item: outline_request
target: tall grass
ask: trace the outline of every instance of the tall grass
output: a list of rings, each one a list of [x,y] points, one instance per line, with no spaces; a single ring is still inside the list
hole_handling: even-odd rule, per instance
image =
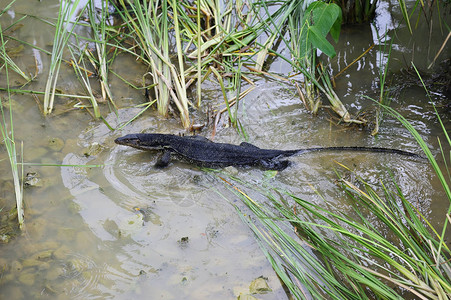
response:
[[[446,215],[448,222],[444,222],[444,226],[440,238],[441,238],[441,242],[438,253],[440,253],[440,250],[445,240],[445,236],[448,224],[451,223],[451,183],[451,179],[449,166],[451,162],[451,151],[446,153],[440,140],[440,148],[443,160],[445,164],[445,170],[440,169],[439,165],[427,145],[413,126],[401,115],[392,108],[384,106],[384,107],[390,114],[398,119],[409,131],[413,135],[425,154],[438,177],[443,189],[450,204],[446,213]],[[447,147],[451,149],[451,141],[449,134],[440,117],[434,105],[433,107],[446,139]],[[421,76],[414,64],[412,65],[421,81],[423,87],[431,103],[433,103],[428,90]]]
[[[290,57],[285,56],[281,53],[274,51],[270,52],[289,63],[294,71],[303,74],[303,90],[298,89],[299,93],[307,108],[316,114],[320,107],[321,95],[325,96],[333,109],[341,118],[343,122],[363,124],[366,120],[359,120],[352,117],[335,92],[330,81],[329,67],[322,65],[317,53],[320,51],[327,56],[332,57],[336,55],[334,48],[326,38],[329,33],[336,42],[339,36],[342,17],[340,8],[335,3],[314,2],[308,5],[304,2],[287,0],[281,2],[278,14],[271,14],[268,6],[264,1],[262,5],[268,16],[268,25],[266,29],[270,32],[270,36],[263,46],[262,52],[257,56],[257,66],[261,67],[269,47],[277,37],[283,41]],[[284,28],[288,28],[289,38],[284,37]]]
[[[451,299],[451,250],[447,241],[451,224],[450,153],[446,153],[441,142],[442,157],[445,163],[442,170],[425,142],[413,126],[403,117],[391,108],[382,105],[383,109],[396,118],[407,128],[425,153],[441,184],[449,203],[447,210],[443,211],[441,232],[437,230],[418,208],[412,204],[413,200],[405,197],[400,188],[394,181],[388,184],[382,182],[377,186],[366,183],[364,179],[354,175],[355,182],[343,179],[338,171],[340,185],[352,201],[354,212],[346,213],[337,211],[326,202],[317,205],[296,196],[287,191],[274,188],[269,185],[252,185],[236,178],[222,179],[231,187],[253,214],[249,218],[248,214],[235,207],[245,223],[251,228],[273,268],[294,297],[298,299],[317,299],[321,298],[340,299],[400,299],[406,297],[412,297],[416,299]],[[252,199],[245,189],[259,192],[266,197],[268,203],[259,203]],[[451,148],[451,141],[445,127],[437,114],[444,133],[447,149]],[[341,165],[348,173],[349,168]]]
[[[314,113],[319,110],[322,98],[326,98],[332,108],[344,122],[361,123],[366,122],[352,117],[335,92],[330,80],[330,68],[322,63],[318,56],[320,50],[325,56],[333,57],[336,51],[326,37],[331,36],[334,40],[338,39],[342,17],[340,9],[335,3],[295,1],[291,0],[277,1],[216,1],[134,0],[130,1],[120,0],[114,1],[119,16],[122,20],[122,25],[113,28],[108,11],[111,1],[99,1],[100,8],[97,14],[93,1],[89,1],[86,7],[79,8],[81,1],[62,0],[57,18],[49,72],[44,94],[44,114],[50,113],[53,107],[60,66],[66,46],[83,11],[87,8],[89,22],[92,29],[92,38],[87,40],[95,42],[95,51],[87,51],[85,55],[95,68],[100,82],[102,98],[111,102],[116,110],[108,83],[109,67],[114,59],[108,56],[108,50],[127,52],[149,66],[159,113],[165,116],[169,114],[169,104],[172,100],[178,108],[183,126],[188,129],[190,122],[188,107],[191,103],[186,89],[193,83],[197,83],[196,100],[191,102],[201,106],[201,83],[212,74],[220,74],[221,78],[215,77],[226,91],[225,102],[230,92],[239,95],[242,81],[250,82],[241,66],[255,65],[254,70],[262,73],[263,66],[277,56],[290,64],[294,72],[302,74],[302,88],[298,89],[308,108]],[[363,1],[362,13],[370,15],[377,1]],[[239,127],[236,110],[229,113],[232,126]],[[32,78],[14,66],[13,61],[9,60],[10,68],[16,71],[27,80]],[[409,21],[404,1],[398,0],[404,17]],[[284,50],[288,50],[288,56],[274,47],[284,41]],[[3,59],[9,58],[3,54]],[[132,45],[127,44],[132,40]]]
[[[21,175],[19,175],[18,160],[18,154],[16,149],[16,145],[14,137],[13,115],[12,111],[11,98],[9,87],[9,68],[10,68],[8,60],[4,60],[4,69],[6,76],[6,78],[9,112],[8,116],[4,111],[4,103],[0,96],[0,105],[1,115],[0,130],[2,135],[2,139],[8,154],[13,178],[16,202],[18,223],[20,228],[22,228],[24,221],[23,190],[23,186],[20,179],[23,175],[23,166],[21,169]],[[5,57],[7,56],[6,51],[2,28],[0,23],[0,42],[1,40],[0,53]]]
[[[73,49],[70,45],[69,50],[72,57],[72,65],[75,72],[84,89],[88,96],[92,106],[94,113],[94,118],[98,120],[101,116],[97,100],[92,91],[89,76],[86,67],[84,63],[83,54],[77,60],[76,53],[77,49]],[[86,53],[86,48],[85,51],[80,52],[82,53]],[[82,66],[78,65],[82,62]]]
[[[0,57],[2,61],[3,59],[4,64],[0,67],[0,71],[3,67],[9,67],[9,69],[15,72],[20,75],[20,76],[26,80],[25,84],[29,82],[33,79],[31,75],[27,74],[19,68],[19,67],[11,58],[8,54],[6,50],[6,44],[9,42],[6,40],[3,45],[3,39],[2,42],[2,47],[5,48],[0,51]],[[0,11],[0,17],[12,6],[15,1],[16,0],[12,0],[3,10]],[[18,22],[16,22],[8,27],[5,31],[9,28],[10,28],[15,24],[24,19],[26,16],[21,17]],[[3,29],[1,29],[2,39],[3,37]]]
[[[23,71],[20,68],[11,58],[5,50],[5,52],[1,51],[3,52],[0,52],[0,57],[5,63],[1,68],[0,66],[0,70],[5,66],[7,65],[9,68],[18,74],[23,78],[27,81],[26,82],[25,84],[29,82],[33,79],[28,73],[28,75]],[[6,41],[4,46],[6,46],[7,41]]]
[[[117,0],[116,2],[117,13],[122,20],[122,27],[117,30],[113,39],[118,43],[111,46],[122,51],[136,55],[137,59],[148,65],[154,86],[153,90],[159,113],[164,116],[168,115],[171,100],[176,105],[183,127],[188,128],[190,124],[188,108],[191,104],[186,90],[192,83],[197,82],[196,105],[201,106],[201,84],[213,72],[224,93],[226,104],[229,90],[239,96],[242,79],[251,82],[241,68],[242,65],[257,64],[256,70],[261,70],[268,53],[282,55],[270,49],[276,39],[285,41],[291,57],[281,57],[292,64],[294,70],[304,75],[304,92],[302,96],[310,103],[309,107],[314,113],[320,108],[320,93],[325,94],[332,107],[345,122],[363,123],[352,118],[332,88],[327,67],[318,68],[317,50],[329,56],[336,55],[333,47],[325,38],[330,33],[334,39],[338,38],[341,16],[337,5],[315,2],[307,7],[300,1],[282,1],[276,4],[264,1],[235,2],[231,1],[199,1],[191,3],[172,0],[131,1]],[[88,6],[88,15],[96,47],[95,56],[90,51],[86,53],[96,69],[99,76],[103,98],[112,101],[108,85],[108,69],[107,48],[112,32],[107,24],[109,1],[102,2],[101,14],[94,13],[95,8],[91,0]],[[44,110],[46,114],[52,110],[55,93],[55,88],[63,51],[73,29],[67,19],[73,18],[75,5],[71,6],[63,0],[59,13],[48,81],[46,87],[44,101]],[[236,109],[229,112],[231,124],[239,129]],[[285,40],[285,28],[288,24],[290,36],[289,42]],[[266,39],[263,44],[259,44],[260,39]],[[126,45],[132,38],[132,46]]]
[[[167,116],[169,109],[169,100],[172,99],[179,110],[182,123],[185,128],[189,127],[190,123],[188,111],[188,100],[186,94],[184,77],[180,74],[184,72],[183,68],[183,64],[180,64],[182,57],[181,49],[177,50],[180,71],[178,71],[172,63],[170,56],[169,21],[169,4],[167,0],[159,1],[158,0],[144,1],[135,0],[131,1],[129,7],[123,0],[119,0],[123,10],[120,14],[128,28],[132,33],[139,48],[145,55],[151,69],[152,79],[155,84],[154,90],[158,105],[158,110],[161,115]],[[176,32],[175,35],[180,35],[180,32]],[[178,40],[177,45],[181,42]]]
[[[189,64],[196,63],[185,70],[186,78],[191,78],[188,84],[197,83],[197,106],[201,104],[201,83],[212,73],[221,88],[227,109],[229,113],[230,123],[241,131],[236,111],[230,111],[229,93],[240,94],[242,80],[252,83],[245,75],[241,67],[244,61],[253,64],[252,57],[255,53],[254,45],[256,40],[265,31],[265,22],[261,21],[266,17],[260,14],[260,1],[250,1],[246,3],[229,1],[222,3],[218,1],[199,1],[190,5],[177,3],[172,6],[173,11],[177,11],[181,28],[185,42],[184,52],[186,53],[185,62]]]
[[[354,24],[358,23],[358,24],[371,22],[373,20],[377,6],[378,0],[364,0],[360,1],[349,1],[335,2],[340,6],[343,13],[344,20],[346,24]]]
[[[110,101],[115,108],[117,109],[112,97],[108,82],[108,67],[109,63],[108,58],[108,51],[107,47],[109,22],[111,22],[108,11],[109,5],[109,1],[100,1],[100,12],[97,13],[94,1],[90,0],[88,4],[87,11],[89,21],[92,31],[92,37],[95,44],[95,55],[90,51],[85,51],[86,56],[88,57],[91,63],[95,68],[100,80],[101,93],[104,101]]]
[[[382,47],[380,45],[379,55],[379,59],[381,66],[379,69],[379,80],[380,90],[378,102],[383,105],[388,105],[391,99],[389,97],[388,92],[386,88],[386,79],[388,72],[388,68],[391,56],[392,44],[391,40],[389,45],[387,42],[387,38],[386,37]],[[375,120],[375,126],[371,133],[373,136],[377,134],[379,129],[379,126],[382,120],[383,114],[382,106],[378,105],[376,109]],[[381,36],[380,38],[378,34],[378,40],[381,40]],[[387,53],[387,57],[385,58],[385,53]],[[384,65],[384,60],[386,61]]]
[[[297,197],[286,191],[268,188],[252,187],[253,193],[259,188],[269,201],[270,205],[256,202],[241,188],[237,188],[242,182],[228,180],[229,184],[235,186],[236,194],[251,211],[252,215],[235,207],[245,223],[251,228],[265,255],[282,281],[296,299],[366,299],[370,298],[393,299],[400,299],[410,295],[418,299],[448,299],[451,295],[451,265],[449,261],[451,252],[445,242],[445,235],[437,233],[430,223],[402,194],[398,185],[393,192],[382,184],[382,194],[375,191],[373,187],[359,179],[359,186],[341,178],[342,185],[354,202],[354,217],[334,210],[326,206],[313,204]],[[444,225],[451,222],[444,213],[443,217]]]
[[[80,0],[68,1],[70,0],[61,0],[57,21],[55,25],[55,32],[51,56],[50,66],[44,94],[44,114],[48,114],[52,112],[53,108],[54,100],[56,93],[56,86],[64,51],[75,27],[86,6],[80,9]],[[75,16],[78,12],[78,17]]]

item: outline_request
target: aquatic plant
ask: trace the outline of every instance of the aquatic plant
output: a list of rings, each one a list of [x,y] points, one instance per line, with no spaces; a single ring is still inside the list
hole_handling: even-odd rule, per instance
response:
[[[177,50],[180,71],[172,63],[170,58],[169,23],[168,18],[169,14],[168,9],[169,4],[167,0],[162,1],[154,0],[148,2],[143,2],[136,0],[130,2],[130,6],[122,0],[119,1],[123,9],[118,11],[132,35],[140,50],[145,54],[145,58],[151,69],[152,79],[155,84],[153,89],[157,100],[157,105],[159,113],[164,116],[168,116],[169,106],[169,100],[172,99],[178,108],[183,126],[187,129],[190,124],[188,110],[188,100],[186,94],[185,84],[183,75],[184,67],[180,62],[182,61],[182,53],[180,47]],[[179,37],[181,32],[176,32],[175,35]],[[176,43],[179,45],[180,41]]]
[[[8,40],[2,40],[2,45],[5,49],[4,48],[5,51],[0,51],[0,59],[2,59],[4,63],[0,67],[0,72],[3,67],[4,67],[8,66],[10,70],[14,71],[27,81],[25,84],[31,81],[34,78],[29,74],[27,74],[23,71],[20,68],[11,58],[9,54],[8,56],[8,51],[6,51],[6,44],[8,43]],[[26,18],[26,15],[25,15],[17,21],[12,24],[5,29],[1,28],[0,29],[3,38],[3,32],[8,30],[8,29],[13,27],[13,26],[21,21],[25,18]],[[7,5],[5,7],[1,12],[0,10],[0,17],[12,6],[15,1],[16,0],[13,0]]]
[[[379,96],[378,103],[387,106],[391,100],[389,96],[389,93],[387,89],[386,82],[391,54],[392,46],[392,41],[388,44],[386,36],[383,44],[378,47],[380,47],[379,56],[380,65],[379,72]],[[382,122],[383,112],[384,112],[381,105],[378,105],[376,108],[374,127],[371,133],[374,137],[378,133],[380,124]],[[382,38],[378,36],[378,39],[381,40]],[[385,53],[387,53],[387,57],[385,57]]]
[[[95,45],[95,51],[93,51],[86,49],[84,53],[94,67],[99,78],[103,101],[110,101],[115,108],[117,109],[112,97],[108,82],[108,68],[109,64],[107,44],[109,36],[107,31],[110,26],[110,16],[108,12],[109,4],[109,1],[100,1],[101,6],[98,12],[93,0],[88,2],[87,13],[92,31],[92,35],[91,37]]]
[[[1,51],[3,52],[0,52],[0,57],[5,63],[0,68],[0,70],[7,65],[9,66],[9,68],[18,74],[28,82],[25,83],[27,83],[33,79],[30,75],[25,74],[25,72],[21,70],[19,66],[13,61],[6,51],[5,52]],[[7,41],[6,41],[4,46],[6,46]]]
[[[54,99],[56,95],[56,86],[64,50],[80,17],[86,6],[79,11],[80,0],[68,1],[70,0],[62,0],[59,7],[58,17],[55,26],[55,34],[52,49],[50,66],[44,94],[44,105],[43,109],[45,114],[51,113],[53,109]],[[78,17],[75,17],[78,12]]]
[[[355,217],[313,204],[285,191],[272,188],[250,187],[254,190],[260,188],[260,192],[265,195],[272,205],[263,204],[252,199],[239,185],[244,182],[228,180],[242,201],[252,212],[252,216],[236,207],[237,211],[245,223],[251,228],[265,255],[284,284],[296,299],[321,299],[326,297],[334,299],[366,299],[370,297],[378,297],[386,299],[398,299],[409,293],[421,299],[445,299],[451,295],[451,270],[449,262],[450,250],[445,243],[444,235],[439,235],[428,221],[401,193],[398,186],[394,192],[383,185],[383,195],[378,194],[373,187],[366,183],[360,177],[359,182],[363,189],[345,179],[341,179],[342,186],[354,201]],[[449,219],[444,216],[444,222],[449,223]]]
[[[339,5],[343,13],[343,19],[346,24],[359,24],[369,22],[373,20],[377,6],[378,0],[372,0],[354,1],[347,0],[343,1],[336,1],[337,5]],[[403,0],[398,2],[404,2]]]
[[[316,114],[320,107],[321,101],[321,94],[327,98],[333,110],[340,116],[342,121],[362,124],[366,121],[352,118],[334,90],[330,81],[329,67],[323,65],[318,56],[318,50],[330,58],[336,55],[333,45],[325,38],[330,34],[336,42],[339,36],[342,17],[340,8],[336,4],[317,1],[311,3],[306,7],[307,3],[296,1],[283,1],[280,7],[280,11],[277,16],[273,14],[268,18],[270,26],[265,27],[270,33],[270,37],[265,43],[261,53],[257,56],[257,67],[263,67],[264,58],[270,46],[277,38],[284,41],[284,45],[290,54],[289,58],[275,51],[270,52],[289,63],[295,72],[303,75],[302,90],[297,82],[295,84],[298,88],[299,94],[307,109]],[[288,28],[289,40],[284,37],[284,28]],[[269,15],[269,8],[263,4],[265,10]]]
[[[218,2],[210,1],[199,1],[192,4],[178,1],[164,1],[152,1],[146,6],[137,1],[126,3],[120,0],[118,13],[127,29],[127,36],[135,41],[143,55],[134,49],[135,55],[142,61],[149,64],[155,87],[153,88],[159,112],[166,116],[168,112],[169,99],[172,99],[181,113],[182,119],[189,115],[185,112],[188,105],[201,106],[201,84],[212,73],[223,90],[224,101],[227,107],[232,107],[234,102],[230,98],[229,91],[240,95],[241,81],[251,82],[244,74],[239,61],[246,56],[251,63],[251,56],[255,53],[251,48],[259,34],[263,33],[265,29],[265,22],[261,22],[262,18],[258,12],[259,1],[244,4],[240,2],[226,1],[223,5]],[[194,83],[197,83],[196,100],[193,105],[187,98],[185,90]],[[177,63],[177,68],[169,61],[169,49],[173,49]],[[232,126],[237,126],[236,109],[228,114],[232,117],[231,122]],[[126,49],[122,46],[118,47],[132,54],[132,49]],[[185,127],[188,122],[182,121]],[[169,30],[170,36],[166,34]]]
[[[9,89],[10,82],[9,81],[9,72],[10,66],[8,60],[4,60],[4,70],[6,75],[7,95],[8,102],[5,106],[8,107],[9,115],[4,114],[4,103],[0,96],[0,104],[1,116],[0,129],[2,136],[2,140],[5,146],[9,159],[14,184],[14,188],[16,201],[17,215],[19,227],[22,228],[24,222],[23,197],[23,186],[20,178],[23,177],[23,167],[19,169],[19,157],[16,148],[16,144],[14,136],[13,116],[11,102],[11,93]],[[0,52],[4,58],[7,56],[1,23],[0,25],[0,39],[1,43],[0,48]],[[19,170],[21,171],[21,175],[19,175]]]
[[[448,209],[443,214],[443,227],[440,233],[412,202],[404,196],[399,186],[393,181],[390,188],[381,181],[378,187],[355,175],[356,181],[352,182],[342,177],[338,171],[340,185],[352,201],[354,210],[353,214],[337,212],[323,199],[324,204],[315,204],[295,196],[288,191],[275,188],[268,185],[254,185],[231,176],[227,179],[222,175],[218,175],[235,193],[252,212],[250,216],[235,206],[242,219],[252,230],[264,253],[278,275],[293,296],[299,299],[317,299],[326,297],[334,299],[365,299],[369,298],[399,299],[409,294],[419,299],[447,299],[451,297],[451,250],[445,241],[451,224],[451,200],[449,160],[450,156],[439,143],[445,165],[442,170],[423,139],[413,126],[402,116],[390,107],[380,104],[386,112],[399,120],[409,131],[416,140],[427,157],[441,184],[449,203]],[[259,192],[269,200],[269,204],[255,201],[244,191],[245,187]],[[451,140],[442,121],[437,114],[445,136],[447,147],[451,147]],[[353,172],[345,166],[339,164],[346,172]]]
[[[100,118],[100,111],[98,106],[97,101],[93,93],[91,88],[89,76],[83,59],[83,55],[80,56],[80,60],[76,58],[75,50],[70,45],[69,49],[72,56],[72,65],[75,72],[85,91],[88,95],[90,101],[94,112],[94,118],[96,119]],[[81,66],[78,64],[80,63],[84,64]],[[81,53],[83,53],[87,50],[86,50]],[[82,106],[77,106],[80,107]]]

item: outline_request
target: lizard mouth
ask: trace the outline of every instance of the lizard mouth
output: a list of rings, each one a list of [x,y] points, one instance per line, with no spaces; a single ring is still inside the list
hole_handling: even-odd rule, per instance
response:
[[[115,143],[121,145],[125,145],[129,146],[134,145],[139,145],[140,143],[140,142],[139,138],[135,135],[125,135],[127,136],[120,137],[114,140]]]

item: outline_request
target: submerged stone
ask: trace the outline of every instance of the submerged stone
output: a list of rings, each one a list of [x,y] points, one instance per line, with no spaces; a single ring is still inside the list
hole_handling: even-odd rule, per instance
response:
[[[99,154],[103,151],[105,147],[98,143],[97,142],[93,142],[90,146],[86,147],[83,151],[83,155],[86,157],[95,156]]]
[[[62,151],[61,150],[64,146],[65,143],[64,142],[61,138],[49,138],[47,147],[56,152]]]
[[[65,273],[65,271],[63,267],[58,266],[49,269],[46,275],[46,279],[50,281],[56,280],[57,278],[62,277]]]
[[[70,249],[66,246],[64,245],[56,249],[53,253],[54,258],[60,260],[61,260],[65,259],[67,255],[70,251]]]
[[[24,259],[22,262],[23,267],[26,268],[38,266],[41,264],[42,264],[42,262],[38,260],[34,259]]]
[[[42,182],[40,177],[37,172],[28,172],[24,180],[24,186],[27,187],[42,186]]]
[[[42,261],[50,259],[52,256],[54,251],[52,250],[46,250],[35,254],[34,257],[34,258],[39,260]]]
[[[32,286],[34,284],[36,275],[32,273],[21,273],[18,278],[19,281],[25,285],[30,286]]]
[[[252,294],[262,294],[273,291],[271,289],[268,285],[265,278],[261,277],[260,277],[256,279],[251,282],[249,289]]]
[[[18,273],[22,271],[23,267],[23,266],[19,261],[15,260],[11,263],[11,272],[14,273]]]

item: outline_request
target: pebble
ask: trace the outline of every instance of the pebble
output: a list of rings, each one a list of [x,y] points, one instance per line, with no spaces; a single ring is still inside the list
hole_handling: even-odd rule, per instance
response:
[[[70,250],[67,246],[63,245],[54,251],[53,254],[54,258],[58,260],[64,260],[69,252],[70,252]]]
[[[69,204],[69,210],[72,214],[77,215],[78,215],[81,210],[81,209],[80,205],[72,201]]]
[[[268,285],[265,279],[261,277],[259,277],[251,282],[249,289],[252,294],[262,294],[273,291],[272,290]]]
[[[94,142],[89,146],[82,150],[84,157],[96,156],[101,153],[104,149],[105,147],[100,144],[96,142]]]
[[[33,285],[35,281],[35,272],[33,271],[34,273],[26,273],[24,272],[19,275],[18,280],[25,285],[30,286],[32,286]]]
[[[41,263],[38,268],[39,268],[39,271],[44,271],[49,270],[51,265],[50,264],[49,262],[41,262]]]
[[[64,275],[65,271],[63,267],[58,266],[56,267],[50,268],[46,274],[46,279],[49,281],[53,281],[60,277]]]
[[[35,259],[25,259],[22,261],[22,265],[25,269],[26,268],[32,267],[39,266],[42,262]]]
[[[60,149],[63,149],[65,143],[64,142],[61,138],[50,138],[48,141],[48,148],[52,150],[53,151],[58,152],[62,150]]]
[[[54,250],[46,250],[35,254],[33,257],[34,258],[38,260],[43,261],[50,259],[52,257]]]
[[[11,263],[11,272],[14,273],[20,273],[22,271],[23,267],[21,263],[19,261],[15,260]]]

